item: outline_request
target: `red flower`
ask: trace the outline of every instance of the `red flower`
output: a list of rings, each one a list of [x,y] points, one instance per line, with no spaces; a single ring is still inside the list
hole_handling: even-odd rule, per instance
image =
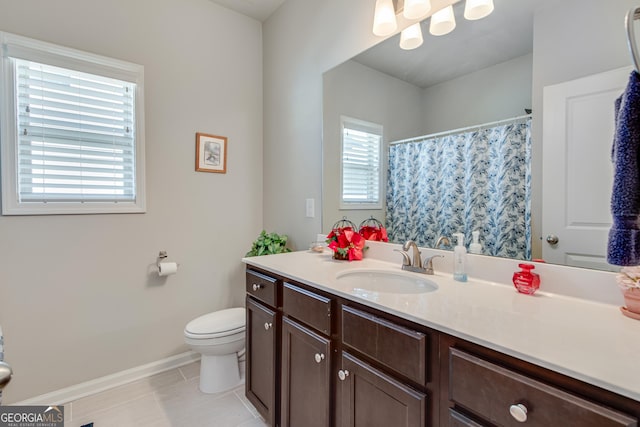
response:
[[[367,240],[388,242],[387,232],[385,227],[364,226],[360,228],[360,234]]]
[[[362,259],[365,240],[360,234],[355,232],[351,227],[346,227],[332,230],[327,237],[328,247],[334,251],[339,253],[342,255],[348,255],[349,261]]]

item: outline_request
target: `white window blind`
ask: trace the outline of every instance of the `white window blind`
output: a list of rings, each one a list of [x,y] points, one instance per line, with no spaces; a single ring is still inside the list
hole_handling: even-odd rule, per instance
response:
[[[343,118],[342,135],[342,189],[341,204],[343,208],[379,208],[381,204],[380,193],[381,170],[380,165],[381,160],[382,126],[353,119]]]
[[[7,33],[0,32],[0,95],[0,142],[2,170],[2,214],[9,215],[110,213],[136,213],[145,211],[144,176],[144,70],[142,66]]]
[[[135,86],[131,83],[23,60],[16,59],[17,102],[18,114],[18,182],[20,202],[38,201],[42,202],[99,201],[103,202],[134,201],[136,196],[135,188],[135,133],[133,117]]]

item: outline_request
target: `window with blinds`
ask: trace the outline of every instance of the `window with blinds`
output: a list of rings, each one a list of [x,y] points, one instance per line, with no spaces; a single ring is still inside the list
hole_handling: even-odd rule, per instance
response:
[[[14,49],[9,46],[5,59],[13,76],[12,80],[5,79],[5,85],[11,90],[2,92],[12,97],[14,115],[6,120],[11,132],[2,132],[3,168],[11,169],[11,177],[3,172],[3,214],[16,214],[135,212],[144,211],[144,200],[140,178],[142,143],[137,127],[141,121],[137,115],[138,91],[137,82],[112,77],[113,72],[102,57],[98,67],[88,58],[91,68],[105,73],[84,72],[75,68],[53,65],[29,57],[49,59],[50,54],[42,56],[31,45],[27,50],[19,43],[14,43]],[[74,64],[78,62],[77,55],[70,60],[62,54],[55,57],[53,62]]]
[[[341,171],[341,209],[381,209],[381,193],[380,189],[381,175],[382,126],[360,120],[342,117],[342,148]]]

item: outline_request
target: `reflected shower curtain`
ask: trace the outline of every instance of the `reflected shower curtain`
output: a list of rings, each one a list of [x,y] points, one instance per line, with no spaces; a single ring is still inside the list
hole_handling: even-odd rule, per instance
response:
[[[419,140],[391,145],[389,153],[386,224],[390,241],[401,242],[412,239],[420,246],[433,247],[439,236],[452,237],[453,233],[464,232],[466,248],[471,242],[472,231],[479,230],[483,254],[520,259],[531,259],[531,170],[530,166],[531,148],[530,128],[531,118],[493,127],[439,137],[429,137]]]

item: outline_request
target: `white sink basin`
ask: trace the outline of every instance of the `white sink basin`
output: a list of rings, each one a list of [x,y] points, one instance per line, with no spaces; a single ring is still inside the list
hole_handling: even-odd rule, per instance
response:
[[[437,284],[420,274],[401,271],[378,270],[372,269],[358,269],[341,272],[336,275],[336,280],[340,283],[349,286],[353,292],[358,293],[365,291],[380,293],[411,294],[418,294],[431,292],[438,289]]]

